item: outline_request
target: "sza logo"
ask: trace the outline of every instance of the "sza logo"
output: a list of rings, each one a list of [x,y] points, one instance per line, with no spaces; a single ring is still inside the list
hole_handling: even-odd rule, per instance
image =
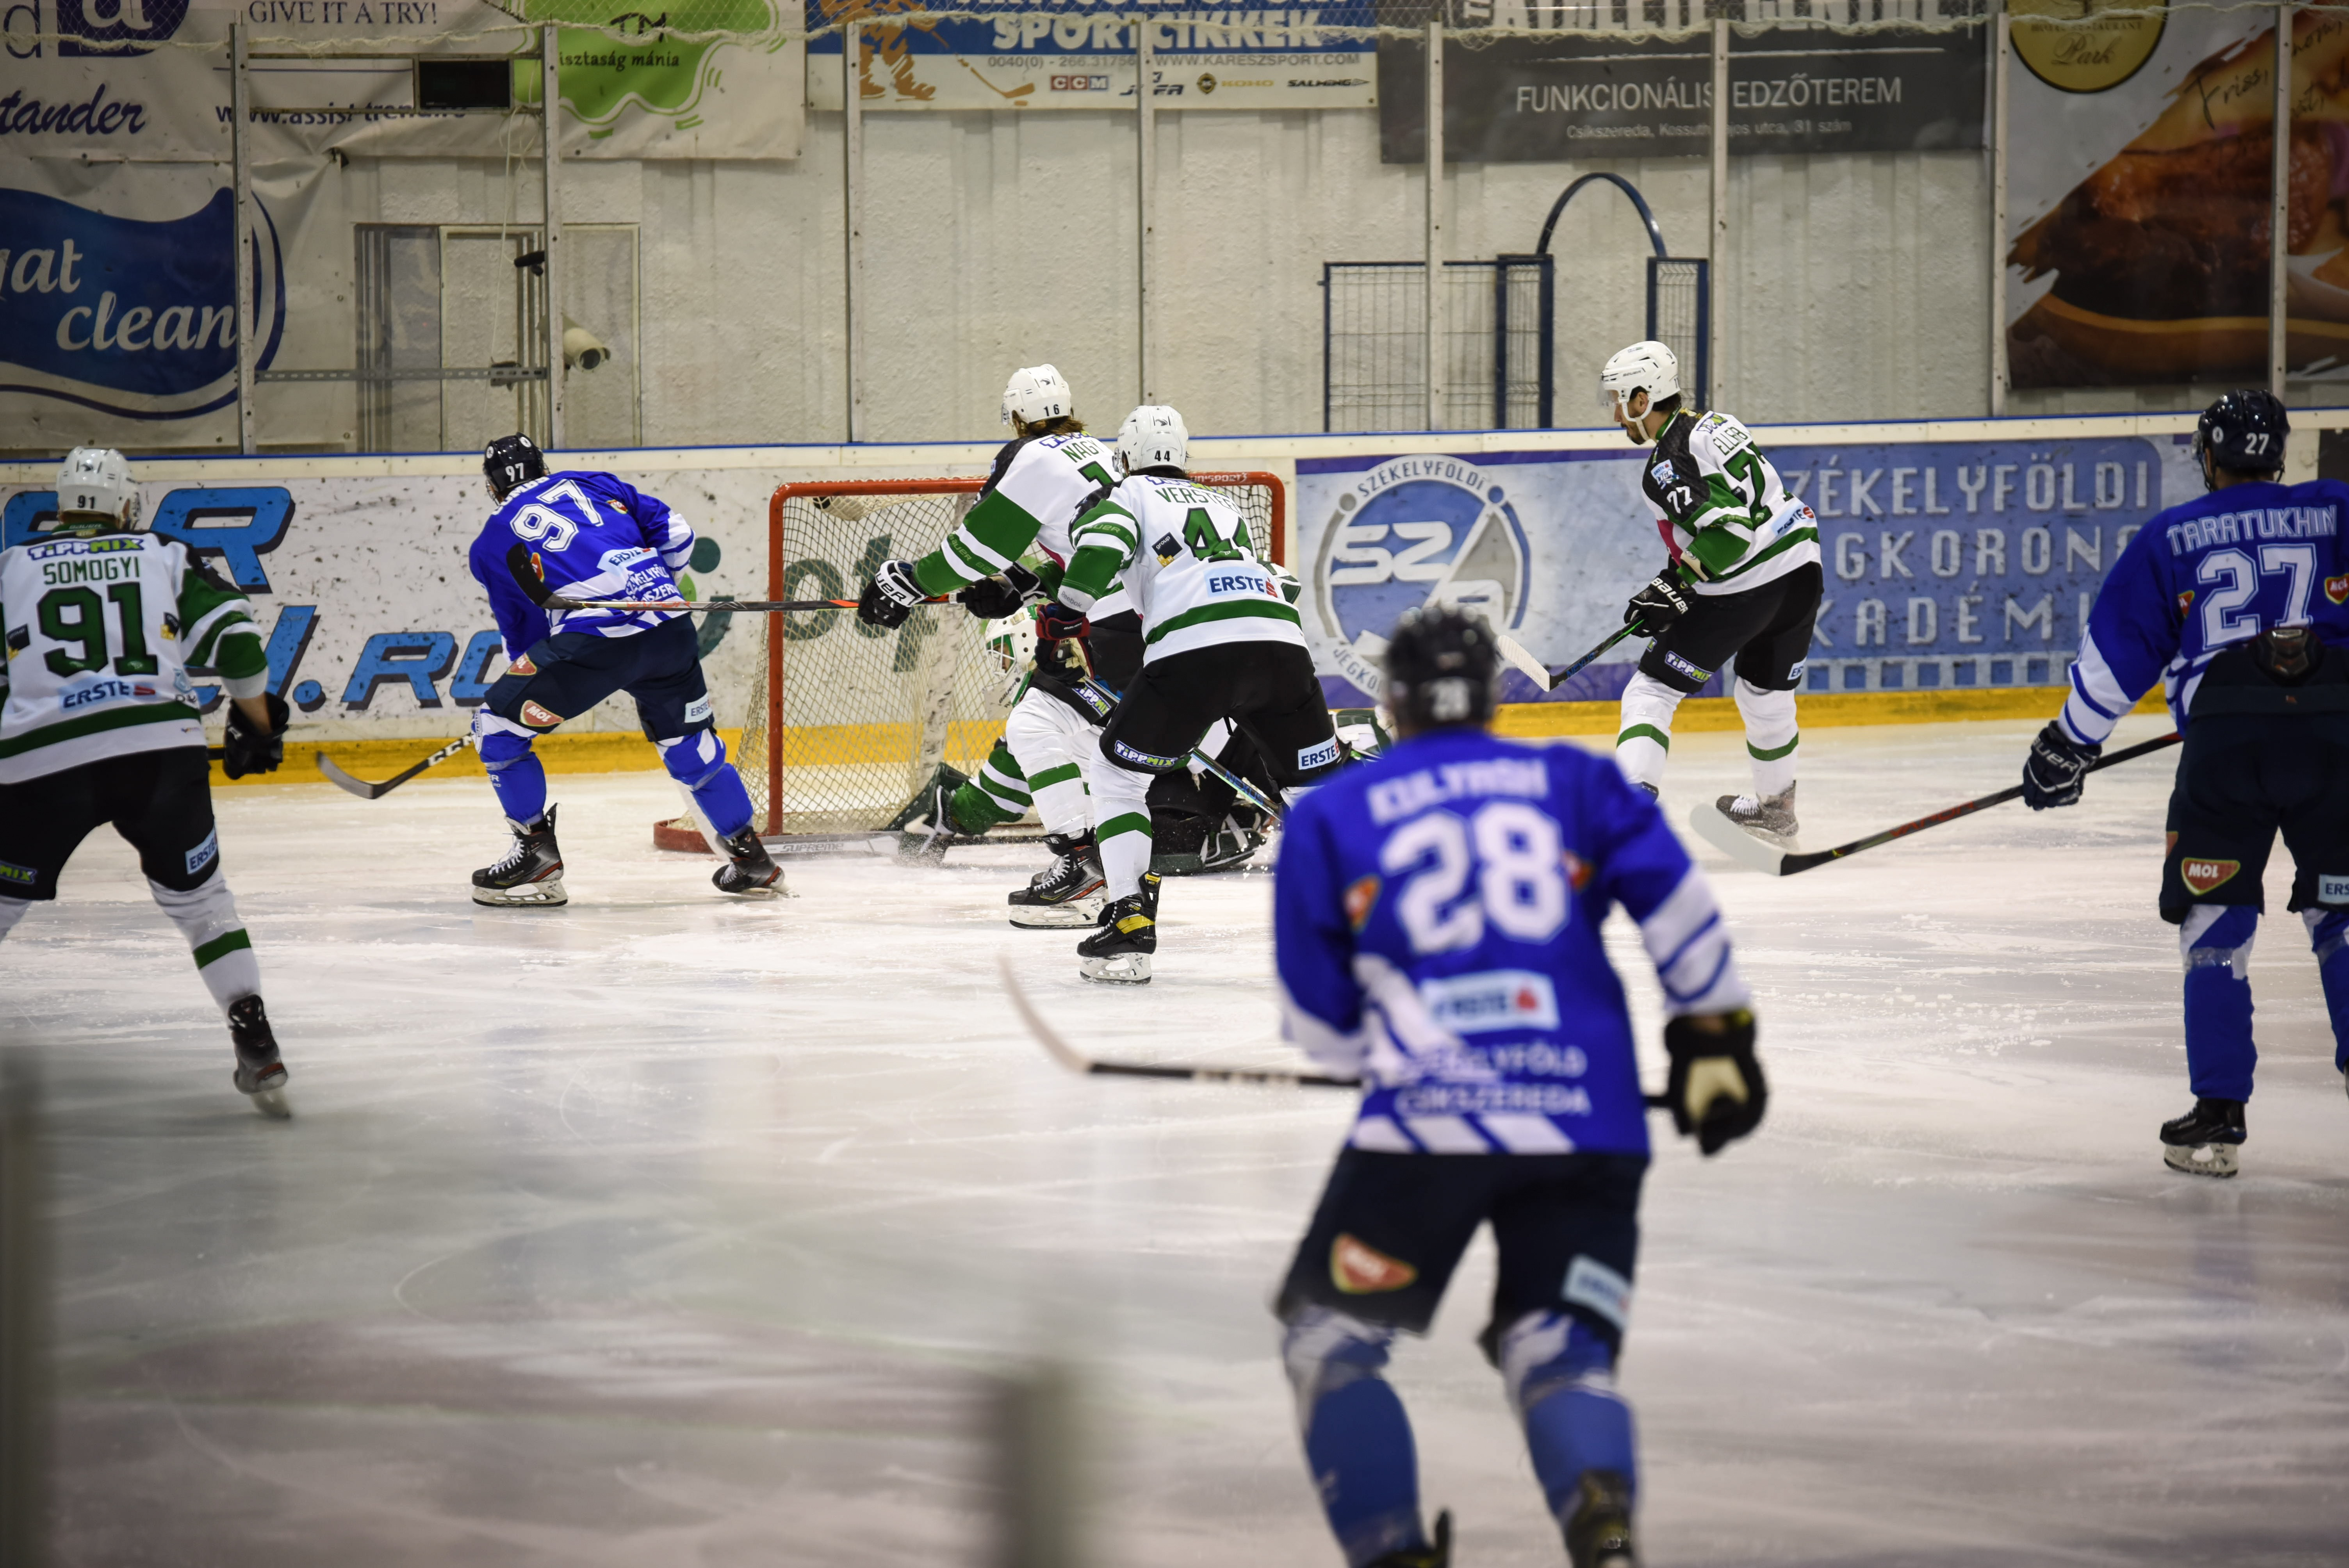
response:
[[[1384,637],[1403,611],[1424,603],[1458,603],[1482,612],[1497,628],[1514,628],[1522,623],[1529,573],[1525,528],[1502,487],[1473,464],[1457,459],[1423,456],[1395,459],[1367,472],[1340,495],[1311,565],[1311,584],[1325,633],[1338,645],[1330,653],[1339,671],[1363,691],[1376,694],[1383,686],[1374,663]]]
[[[1068,92],[1109,91],[1110,78],[1105,75],[1054,75],[1050,79],[1050,89],[1055,92]]]

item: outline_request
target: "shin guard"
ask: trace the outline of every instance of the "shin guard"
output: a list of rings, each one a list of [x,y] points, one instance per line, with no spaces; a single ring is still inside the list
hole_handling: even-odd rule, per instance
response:
[[[196,966],[216,1003],[225,1011],[233,1001],[259,993],[258,967],[247,933],[238,916],[231,892],[218,869],[195,889],[181,892],[150,881],[150,890],[157,904],[172,919],[189,943]]]
[[[1146,796],[1154,776],[1104,762],[1095,769],[1098,776],[1093,800],[1099,824],[1095,830],[1096,848],[1104,875],[1106,898],[1112,901],[1139,893],[1142,875],[1149,869],[1153,846],[1152,820]]]
[[[1418,1549],[1426,1543],[1420,1522],[1415,1448],[1410,1423],[1399,1398],[1381,1376],[1394,1331],[1324,1307],[1308,1306],[1287,1325],[1282,1346],[1284,1365],[1296,1397],[1299,1421],[1313,1485],[1350,1568],[1359,1568],[1389,1553]]]
[[[1771,691],[1754,686],[1741,677],[1733,683],[1733,696],[1742,716],[1756,798],[1764,799],[1783,794],[1795,780],[1799,737],[1795,692]]]
[[[476,713],[474,727],[478,748],[502,814],[514,822],[534,822],[545,810],[547,790],[543,768],[533,750],[535,733],[484,710]]]
[[[2197,1097],[2243,1101],[2251,1098],[2256,1056],[2252,1030],[2253,1002],[2247,972],[2260,914],[2253,906],[2196,903],[2178,928],[2184,967],[2184,1027],[2191,1088]]]
[[[1660,790],[1669,750],[1672,718],[1685,694],[1645,674],[1634,674],[1622,694],[1616,756],[1619,767],[1630,781]]]
[[[1556,1312],[1538,1312],[1519,1318],[1502,1336],[1499,1358],[1510,1400],[1523,1421],[1532,1464],[1553,1514],[1562,1528],[1570,1522],[1582,1499],[1581,1480],[1586,1472],[1613,1472],[1636,1494],[1635,1441],[1630,1409],[1613,1384],[1614,1350],[1598,1333],[1578,1318]]]
[[[2313,907],[2301,912],[2319,966],[2322,987],[2335,1043],[2335,1068],[2349,1073],[2349,910]]]
[[[655,743],[670,778],[688,792],[696,810],[719,838],[732,838],[750,825],[754,808],[738,772],[728,760],[725,747],[713,729],[698,729],[678,738]]]

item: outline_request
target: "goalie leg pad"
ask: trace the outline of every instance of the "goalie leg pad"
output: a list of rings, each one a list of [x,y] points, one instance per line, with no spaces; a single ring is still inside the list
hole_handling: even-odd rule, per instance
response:
[[[753,813],[752,803],[737,770],[729,763],[724,744],[713,729],[700,728],[656,743],[665,768],[675,780],[691,793],[696,808],[720,838],[733,838],[750,824]]]
[[[217,1005],[225,1012],[232,1003],[260,992],[258,968],[249,938],[222,873],[217,869],[193,890],[176,891],[150,879],[150,887],[156,903],[182,932],[200,973]]]
[[[1542,1310],[1521,1316],[1501,1336],[1498,1357],[1508,1395],[1525,1427],[1529,1454],[1551,1511],[1563,1528],[1580,1506],[1584,1474],[1611,1471],[1636,1493],[1635,1440],[1630,1407],[1614,1386],[1615,1349],[1595,1328],[1576,1315]]]
[[[1643,672],[1633,675],[1621,695],[1616,756],[1619,768],[1631,782],[1648,788],[1652,794],[1661,789],[1670,746],[1671,723],[1678,706],[1686,694]]]
[[[2190,1083],[2197,1097],[2240,1101],[2250,1099],[2256,1057],[2252,1035],[2252,997],[2247,972],[2261,912],[2254,906],[2197,903],[2180,925],[2180,948],[2185,965],[2184,1024]]]
[[[1426,1542],[1421,1524],[1414,1439],[1405,1408],[1382,1375],[1395,1331],[1327,1307],[1308,1305],[1287,1320],[1281,1355],[1295,1397],[1309,1470],[1329,1522],[1350,1565],[1366,1564],[1392,1552],[1424,1549]]]
[[[516,822],[535,821],[546,808],[546,785],[543,767],[534,754],[535,731],[483,709],[475,714],[473,727],[478,750],[490,777],[493,792],[504,815]]]

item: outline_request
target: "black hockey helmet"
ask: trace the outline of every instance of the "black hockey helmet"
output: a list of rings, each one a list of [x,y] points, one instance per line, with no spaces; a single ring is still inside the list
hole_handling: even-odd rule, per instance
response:
[[[544,477],[546,470],[543,451],[527,434],[517,433],[494,439],[485,447],[483,467],[492,495],[502,500],[515,487],[530,480]]]
[[[2290,423],[2282,404],[2265,389],[2245,388],[2226,392],[2203,411],[2192,443],[2199,466],[2206,455],[2216,469],[2262,474],[2282,470]]]
[[[1386,705],[1399,724],[1414,731],[1447,726],[1481,725],[1492,719],[1499,657],[1495,634],[1482,617],[1451,604],[1428,604],[1408,611],[1399,619],[1382,657],[1386,683]]]

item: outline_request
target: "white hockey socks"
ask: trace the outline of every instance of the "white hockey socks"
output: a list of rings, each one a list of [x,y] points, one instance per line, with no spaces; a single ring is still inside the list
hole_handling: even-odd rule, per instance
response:
[[[1086,750],[1098,750],[1098,732],[1063,702],[1041,693],[1031,692],[1016,706],[1005,723],[1004,740],[1023,773],[1039,820],[1049,834],[1081,836],[1092,823],[1083,761]]]
[[[1795,780],[1799,739],[1795,696],[1793,691],[1771,691],[1757,687],[1740,677],[1733,682],[1733,696],[1744,722],[1756,798],[1765,799],[1784,793]]]
[[[1104,762],[1096,769],[1098,786],[1093,798],[1099,819],[1095,841],[1104,877],[1106,896],[1112,901],[1139,893],[1142,875],[1149,869],[1154,843],[1147,794],[1154,776]]]
[[[190,945],[196,966],[217,1004],[224,1010],[235,1000],[260,993],[258,965],[223,875],[217,867],[200,887],[185,892],[171,890],[150,881],[150,888],[156,902],[179,927]]]
[[[32,901],[9,897],[0,897],[0,939],[5,939],[6,935],[32,907]]]
[[[1672,717],[1686,695],[1643,673],[1635,673],[1622,693],[1616,755],[1619,769],[1631,782],[1648,787],[1651,791],[1660,789],[1669,752]]]

